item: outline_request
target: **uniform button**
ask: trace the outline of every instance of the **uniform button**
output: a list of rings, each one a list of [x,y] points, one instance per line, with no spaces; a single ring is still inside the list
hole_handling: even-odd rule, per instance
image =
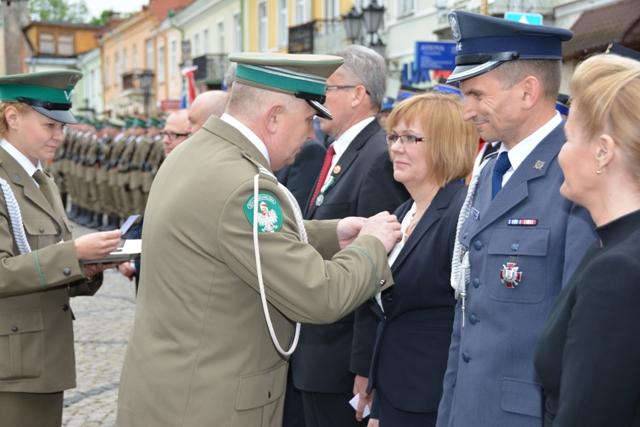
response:
[[[474,324],[478,323],[478,317],[473,313],[471,313],[469,317],[469,320],[472,325],[476,325]]]
[[[482,242],[480,240],[476,240],[474,243],[474,248],[477,250],[481,250],[483,246]]]
[[[465,352],[462,353],[462,358],[465,363],[469,363],[471,359],[470,355],[469,355]]]
[[[63,275],[68,276],[71,274],[71,269],[69,267],[65,267],[64,269],[63,267],[62,273],[63,271]]]
[[[519,247],[519,243],[513,243],[511,246],[511,250],[514,251],[518,251]]]
[[[379,285],[382,286],[386,284],[386,279],[382,279],[379,281]]]
[[[11,331],[15,333],[16,332],[18,332],[19,328],[15,325],[14,324],[11,328]]]
[[[45,230],[43,226],[40,226],[39,228],[39,232],[42,233],[44,233]]]
[[[474,287],[474,288],[478,288],[479,287],[481,283],[479,278],[474,278],[472,282],[472,283]]]
[[[66,312],[67,311],[69,310],[69,306],[68,304],[64,304],[62,307],[62,310]]]

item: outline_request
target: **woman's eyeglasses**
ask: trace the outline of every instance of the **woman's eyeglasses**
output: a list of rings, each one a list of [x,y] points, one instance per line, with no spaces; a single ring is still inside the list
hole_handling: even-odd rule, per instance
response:
[[[390,148],[395,142],[400,142],[401,145],[408,144],[416,144],[419,142],[423,142],[425,138],[409,134],[403,135],[391,134],[387,134],[386,139],[387,143]]]

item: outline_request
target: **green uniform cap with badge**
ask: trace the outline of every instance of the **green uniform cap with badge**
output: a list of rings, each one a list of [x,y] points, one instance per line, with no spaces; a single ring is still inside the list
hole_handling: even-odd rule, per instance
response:
[[[236,81],[248,85],[274,91],[283,92],[305,100],[310,105],[317,111],[317,115],[326,119],[332,119],[331,114],[324,105],[326,88],[326,80],[344,61],[342,57],[327,55],[267,53],[239,53],[230,55],[229,60],[237,63]]]
[[[0,101],[11,101],[24,103],[29,105],[36,111],[45,116],[62,123],[75,124],[77,120],[70,111],[71,105],[72,91],[76,84],[82,77],[82,72],[71,70],[61,70],[23,74],[17,74],[0,77]]]

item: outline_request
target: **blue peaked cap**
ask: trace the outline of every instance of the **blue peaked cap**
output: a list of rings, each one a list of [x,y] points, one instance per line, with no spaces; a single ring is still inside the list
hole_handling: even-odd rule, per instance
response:
[[[446,83],[456,82],[474,77],[487,72],[507,61],[533,59],[562,60],[562,42],[570,40],[573,36],[573,32],[561,28],[539,25],[531,25],[463,11],[454,11],[448,15],[453,37],[457,41],[456,52],[456,66]]]

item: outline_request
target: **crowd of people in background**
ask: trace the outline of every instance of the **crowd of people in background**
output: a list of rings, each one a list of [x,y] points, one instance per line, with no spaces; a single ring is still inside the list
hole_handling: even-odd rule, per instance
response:
[[[59,94],[80,77],[70,72],[0,77],[0,267],[0,353],[19,336],[22,365],[0,362],[0,411],[15,425],[60,426],[62,391],[73,386],[73,344],[69,296],[95,293],[102,281],[101,271],[115,265],[86,262],[107,255],[121,238],[118,226],[132,213],[145,217],[125,238],[143,238],[142,258],[117,265],[121,273],[140,282],[135,321],[121,377],[118,414],[119,426],[207,425],[297,427],[640,426],[640,346],[636,344],[640,257],[640,60],[609,53],[595,55],[579,65],[571,79],[571,100],[559,94],[563,43],[573,36],[567,29],[523,24],[466,12],[451,12],[448,17],[457,46],[456,66],[445,84],[391,101],[385,98],[385,61],[375,50],[353,45],[333,55],[233,54],[230,90],[200,93],[189,109],[172,112],[163,121],[130,116],[100,120],[74,119]],[[43,333],[47,339],[44,366],[33,361],[40,347],[26,333]],[[72,240],[66,212],[72,221],[100,231]],[[34,99],[24,95],[25,85],[50,88]]]

